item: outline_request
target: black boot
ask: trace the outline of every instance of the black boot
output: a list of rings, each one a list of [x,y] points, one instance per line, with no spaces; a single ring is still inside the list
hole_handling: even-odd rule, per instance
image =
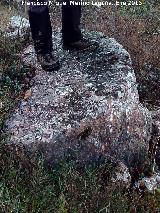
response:
[[[60,64],[58,59],[54,56],[52,52],[44,54],[37,54],[37,57],[38,61],[40,64],[43,70],[50,72],[58,70],[60,68]]]

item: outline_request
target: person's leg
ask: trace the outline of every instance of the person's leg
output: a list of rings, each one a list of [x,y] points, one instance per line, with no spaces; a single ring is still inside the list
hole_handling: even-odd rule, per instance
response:
[[[81,9],[81,7],[80,5],[76,6],[77,5],[71,5],[69,4],[69,0],[66,0],[67,5],[63,5],[62,8],[62,35],[63,43],[66,44],[78,41],[82,38],[82,34],[80,28]]]
[[[87,39],[84,39],[80,29],[81,8],[81,5],[70,5],[70,1],[68,0],[66,0],[67,5],[63,5],[62,8],[62,35],[63,45],[63,49],[68,50],[93,50],[97,48],[98,46],[98,44]],[[82,2],[79,0],[75,0],[75,2]]]
[[[41,6],[30,6],[28,13],[29,15],[29,20],[31,29],[32,37],[34,42],[35,50],[38,53],[48,53],[52,51],[52,46],[53,48],[52,41],[52,29],[50,19],[48,6],[43,6],[39,5]]]
[[[42,68],[43,69],[47,71],[51,71],[59,69],[60,65],[59,62],[53,54],[52,52],[53,48],[52,39],[52,30],[49,13],[49,9],[48,6],[40,5],[31,5],[28,12],[29,16],[29,20],[31,29],[32,36],[34,43],[35,51],[37,54],[37,58]],[[30,2],[33,2],[33,0],[30,0]],[[42,2],[42,1],[43,0],[39,1]]]

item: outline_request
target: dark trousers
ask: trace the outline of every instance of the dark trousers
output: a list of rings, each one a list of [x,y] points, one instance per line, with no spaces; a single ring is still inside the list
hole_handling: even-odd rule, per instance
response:
[[[34,42],[35,50],[38,53],[48,53],[52,51],[52,46],[53,48],[52,41],[52,29],[50,19],[48,6],[43,5],[33,6],[31,4],[28,13],[32,36]],[[81,31],[79,27],[80,23],[81,13],[81,6],[71,5],[69,4],[69,0],[65,0],[67,4],[62,6],[62,39],[64,44],[66,44],[80,40],[82,37]]]

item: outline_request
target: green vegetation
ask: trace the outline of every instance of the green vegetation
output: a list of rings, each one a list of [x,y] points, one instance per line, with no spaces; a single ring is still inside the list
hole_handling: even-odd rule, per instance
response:
[[[18,54],[27,41],[25,40],[20,39],[9,41],[11,40],[5,37],[1,33],[0,38],[0,44],[1,42],[0,51],[1,58],[0,65],[0,129],[1,127],[2,129],[3,123],[10,110],[11,109],[15,106],[17,100],[22,96],[24,91],[26,90],[29,85],[26,83],[26,80],[30,79],[34,73],[32,68],[31,70],[31,68],[20,63],[20,59],[18,58]]]
[[[120,184],[115,184],[108,180],[110,171],[109,165],[104,164],[99,167],[87,168],[82,171],[81,169],[75,169],[75,166],[73,162],[62,162],[53,170],[48,170],[44,167],[42,159],[33,157],[32,158],[20,148],[10,147],[5,145],[1,145],[1,159],[0,164],[1,168],[0,197],[0,204],[1,212],[9,213],[14,212],[18,213],[25,212],[33,213],[42,212],[50,213],[49,212],[63,213],[72,212],[70,213],[89,212],[95,213],[100,212],[117,212],[128,213],[137,210],[137,212],[155,212],[160,206],[160,197],[158,191],[156,194],[140,193],[135,191],[125,192]]]
[[[132,6],[121,6],[120,11],[123,16],[124,16],[128,15],[132,17],[137,17],[135,16],[139,17],[143,17],[147,15],[151,8],[150,9],[150,5],[147,1],[143,1],[143,4],[139,6],[135,5],[136,6],[130,5]]]

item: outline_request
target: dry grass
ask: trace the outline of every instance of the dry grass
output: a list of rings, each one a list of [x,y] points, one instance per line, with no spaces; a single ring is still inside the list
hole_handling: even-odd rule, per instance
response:
[[[0,211],[7,213],[13,212],[22,213],[20,212],[28,213],[26,212],[33,213],[42,212],[51,213],[49,212],[58,213],[100,213],[107,212],[128,213],[132,212],[136,213],[140,212],[144,213],[145,212],[158,212],[160,208],[160,199],[158,190],[155,194],[150,194],[146,192],[139,192],[135,190],[129,190],[128,192],[122,188],[120,183],[116,184],[110,181],[110,175],[112,166],[109,164],[103,164],[98,167],[93,167],[85,168],[84,170],[76,169],[74,161],[63,161],[59,163],[55,169],[49,171],[43,166],[43,162],[40,157],[32,156],[20,147],[3,144],[0,144],[1,151],[0,156],[0,163],[1,171],[0,176],[1,180],[0,185]]]
[[[15,9],[8,6],[9,5],[4,5],[3,3],[3,6],[0,2],[0,31],[4,31],[5,30],[7,25],[9,22],[10,17],[11,17],[16,14],[17,14],[16,10]]]

